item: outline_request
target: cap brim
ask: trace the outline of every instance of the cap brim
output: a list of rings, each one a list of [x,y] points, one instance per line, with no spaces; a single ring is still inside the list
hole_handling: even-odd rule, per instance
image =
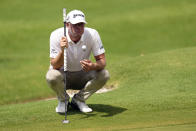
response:
[[[87,24],[87,22],[82,20],[78,21],[70,21],[71,25],[72,24],[84,23]]]

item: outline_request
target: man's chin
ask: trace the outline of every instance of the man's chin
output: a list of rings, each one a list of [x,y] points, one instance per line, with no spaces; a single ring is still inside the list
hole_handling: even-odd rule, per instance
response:
[[[77,37],[81,37],[82,35],[82,33],[77,33],[73,36]]]

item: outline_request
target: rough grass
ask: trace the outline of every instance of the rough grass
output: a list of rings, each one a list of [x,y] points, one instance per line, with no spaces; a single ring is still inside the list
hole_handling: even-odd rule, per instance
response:
[[[117,69],[112,67],[117,64],[118,65],[122,63],[114,58],[118,56],[121,59],[154,53],[167,50],[190,47],[194,47],[196,40],[194,35],[196,28],[195,24],[196,20],[194,16],[196,11],[196,5],[194,0],[175,0],[171,1],[167,0],[152,0],[146,1],[142,0],[110,1],[98,1],[94,2],[90,0],[80,1],[63,1],[59,0],[54,3],[51,1],[40,1],[36,0],[32,2],[27,0],[18,0],[12,1],[8,0],[6,1],[1,1],[0,7],[0,13],[1,17],[0,22],[0,29],[1,27],[0,38],[1,45],[0,52],[0,99],[1,97],[0,104],[17,103],[22,101],[33,100],[54,96],[55,95],[47,86],[45,80],[45,75],[47,71],[49,63],[49,36],[52,30],[62,26],[62,7],[67,7],[69,11],[76,8],[83,10],[86,14],[88,23],[87,26],[95,28],[99,31],[106,50],[107,64],[111,74],[115,74]],[[117,83],[115,77],[111,77],[110,82]]]

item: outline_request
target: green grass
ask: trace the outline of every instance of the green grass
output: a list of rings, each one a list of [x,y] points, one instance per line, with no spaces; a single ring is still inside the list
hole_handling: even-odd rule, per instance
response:
[[[196,130],[196,60],[196,40],[195,36],[196,32],[196,12],[196,2],[192,0],[123,0],[105,1],[101,0],[97,1],[88,0],[80,1],[76,0],[68,1],[58,0],[54,2],[46,0],[40,1],[17,0],[13,1],[9,0],[1,0],[0,3],[0,72],[0,130],[87,130],[142,130],[146,131],[150,130],[179,130]],[[107,68],[110,72],[111,78],[107,85],[116,85],[118,88],[111,92],[93,95],[87,102],[94,110],[94,113],[87,114],[71,111],[68,116],[71,123],[67,125],[62,125],[61,120],[65,117],[55,113],[54,110],[57,104],[56,100],[44,101],[34,101],[41,99],[55,96],[51,89],[48,88],[45,79],[45,75],[48,69],[49,63],[49,38],[51,31],[62,26],[62,8],[67,7],[69,12],[72,9],[80,9],[84,11],[87,17],[88,27],[92,27],[98,30],[100,34],[106,50],[107,64]]]
[[[67,125],[62,125],[61,122],[65,116],[56,114],[54,110],[56,105],[56,100],[34,102],[23,104],[4,105],[0,109],[0,115],[1,117],[0,126],[2,130],[14,129],[25,130],[66,130],[64,129],[76,130],[132,130],[130,129],[139,130],[192,130],[196,129],[196,90],[194,84],[196,76],[196,72],[195,61],[191,61],[196,58],[196,48],[189,48],[185,49],[181,49],[153,54],[145,56],[139,56],[134,58],[122,59],[122,65],[115,65],[118,73],[115,79],[119,79],[119,88],[111,92],[103,94],[97,94],[91,97],[88,101],[89,106],[93,108],[95,112],[88,114],[83,114],[78,112],[70,111],[68,117],[71,123]],[[131,67],[126,67],[127,63],[133,63]],[[120,70],[121,66],[126,68]]]

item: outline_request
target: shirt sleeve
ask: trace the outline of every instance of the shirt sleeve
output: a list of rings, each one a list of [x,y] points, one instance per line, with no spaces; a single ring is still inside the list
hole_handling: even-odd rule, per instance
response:
[[[93,40],[92,52],[94,56],[97,56],[102,54],[105,53],[105,49],[104,48],[100,37],[98,32],[97,33],[96,29],[92,37],[94,38],[92,38]]]
[[[51,33],[50,40],[50,58],[57,58],[55,57],[59,54],[60,50],[60,43],[59,45],[60,41],[59,39],[58,41],[58,38],[56,34],[57,33],[52,32],[54,33]]]

